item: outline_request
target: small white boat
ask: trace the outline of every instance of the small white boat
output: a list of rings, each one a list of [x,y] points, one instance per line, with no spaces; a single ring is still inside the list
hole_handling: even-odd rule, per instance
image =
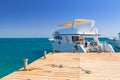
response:
[[[51,38],[48,39],[51,41],[53,48],[54,49],[57,51],[64,52],[75,52],[73,51],[80,52],[114,52],[114,51],[111,45],[107,43],[100,43],[98,39],[98,36],[100,36],[100,34],[98,34],[98,30],[99,29],[95,28],[94,29],[95,21],[91,20],[79,19],[77,19],[71,22],[69,22],[62,24],[61,24],[57,26],[64,27],[66,28],[60,30],[56,30],[53,34]],[[91,42],[88,41],[84,38],[87,37],[92,37],[93,39],[93,41]]]
[[[119,37],[115,38],[112,39],[112,40],[114,43],[115,47],[120,48],[120,31],[118,34]]]

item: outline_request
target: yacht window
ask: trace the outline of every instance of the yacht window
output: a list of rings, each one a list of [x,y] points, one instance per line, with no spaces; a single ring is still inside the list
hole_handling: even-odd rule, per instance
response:
[[[72,36],[72,41],[74,42],[79,41],[79,36]]]
[[[55,39],[57,39],[57,36],[54,36]]]
[[[60,36],[56,36],[53,38],[60,40],[62,40],[62,37]]]
[[[60,35],[60,40],[62,40],[62,37]]]
[[[57,36],[57,39],[59,39],[59,36]]]

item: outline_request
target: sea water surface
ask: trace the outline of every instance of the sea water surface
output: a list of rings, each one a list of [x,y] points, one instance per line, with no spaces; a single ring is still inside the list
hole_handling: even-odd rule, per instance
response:
[[[28,58],[29,60],[28,62],[30,63],[39,58],[43,56],[43,53],[45,49],[47,52],[51,51],[52,47],[48,39],[49,38],[0,38],[0,78],[1,78],[14,71],[19,69],[19,68],[23,67],[23,60],[24,58]]]
[[[12,72],[17,70],[22,67],[23,67],[23,60],[24,58],[28,58],[29,60],[28,62],[30,63],[39,58],[43,56],[43,53],[45,49],[48,53],[49,52],[52,50],[52,46],[48,39],[49,38],[0,38],[0,78],[1,78]],[[100,41],[103,42],[105,41],[111,44],[112,44],[113,47],[116,52],[120,52],[120,49],[116,48],[115,47],[111,40],[110,40],[106,38],[99,38]],[[92,40],[90,37],[88,40]]]

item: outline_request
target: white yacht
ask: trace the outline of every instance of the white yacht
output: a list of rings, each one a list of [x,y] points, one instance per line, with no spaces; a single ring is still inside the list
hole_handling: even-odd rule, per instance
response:
[[[73,51],[80,52],[114,52],[114,51],[111,45],[107,43],[100,43],[98,39],[98,36],[100,36],[100,34],[98,34],[98,30],[99,29],[95,28],[94,29],[95,21],[91,20],[80,19],[76,19],[76,20],[69,22],[64,23],[57,26],[64,27],[64,29],[58,30],[56,30],[53,34],[51,38],[48,39],[51,41],[53,48],[54,49],[57,51],[64,52],[75,52]],[[93,38],[93,41],[89,41],[85,38],[88,37]]]
[[[115,38],[112,39],[112,40],[114,43],[115,47],[120,48],[120,31],[118,34],[119,37]]]

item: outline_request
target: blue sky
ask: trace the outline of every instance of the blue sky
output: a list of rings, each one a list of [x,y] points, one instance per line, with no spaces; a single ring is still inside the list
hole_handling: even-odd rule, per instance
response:
[[[96,21],[96,23],[95,27],[98,27],[99,29],[99,33],[103,36],[112,37],[117,36],[117,34],[120,30],[120,0],[0,0],[0,38],[4,38],[4,37],[8,38],[13,37],[11,38],[16,38],[37,37],[50,37],[52,34],[54,30],[59,29],[59,27],[57,27],[57,25],[65,22],[74,20],[75,19],[92,19]]]

